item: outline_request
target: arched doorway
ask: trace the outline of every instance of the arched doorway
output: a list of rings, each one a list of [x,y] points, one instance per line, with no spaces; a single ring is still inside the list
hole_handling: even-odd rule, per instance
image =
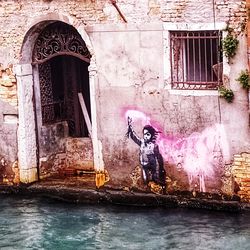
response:
[[[89,75],[88,68],[91,56],[82,38],[74,27],[62,22],[56,21],[46,26],[36,39],[34,46],[32,60],[34,71],[35,108],[36,112],[39,167],[39,175],[42,179],[52,175],[65,175],[69,173],[80,171],[94,170],[93,155],[93,150],[91,138],[91,107],[90,96]]]
[[[18,64],[15,65],[15,73],[17,81],[18,99],[18,162],[20,173],[20,181],[24,183],[30,183],[36,181],[39,173],[45,176],[57,171],[57,166],[70,166],[73,162],[78,163],[74,166],[83,165],[93,167],[93,161],[95,171],[100,172],[104,171],[104,166],[102,152],[102,144],[98,137],[96,103],[96,94],[97,72],[95,57],[93,47],[84,25],[78,24],[75,28],[71,25],[77,23],[77,20],[59,13],[50,13],[34,18],[33,23],[25,35],[20,53],[21,56]],[[45,61],[39,63],[34,60],[34,50],[36,41],[43,31],[51,24],[58,22],[67,26],[64,27],[74,30],[78,37],[86,43],[87,47],[79,53],[74,50],[68,54],[66,49],[61,54],[55,53],[49,60],[54,57],[67,56],[72,56],[72,52],[74,53],[74,58],[78,58],[84,61],[80,54],[86,52],[91,54],[90,60],[85,62],[91,64],[88,68],[89,74],[91,121],[91,137],[70,137],[67,128],[67,122],[63,121],[50,124],[43,125],[42,118],[42,114],[39,73],[39,64],[45,63]],[[81,138],[83,146],[72,145],[72,141],[80,141]],[[93,155],[89,154],[89,148],[93,149]],[[49,170],[42,173],[43,168]],[[49,50],[45,53],[50,53],[54,50]],[[73,154],[78,149],[76,156]],[[83,154],[79,156],[78,152]],[[82,159],[85,159],[86,165]],[[55,154],[50,152],[58,152]],[[94,160],[91,159],[92,155]]]

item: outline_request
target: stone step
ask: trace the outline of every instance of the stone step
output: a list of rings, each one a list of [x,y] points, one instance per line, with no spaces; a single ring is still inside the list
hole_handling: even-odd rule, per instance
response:
[[[71,168],[65,168],[67,169],[62,169],[59,171],[59,175],[62,176],[76,176],[91,175],[95,175],[95,171],[93,170],[86,170]]]
[[[84,175],[88,174],[89,175],[94,175],[97,173],[93,170],[88,170],[76,169],[76,174],[79,175]]]

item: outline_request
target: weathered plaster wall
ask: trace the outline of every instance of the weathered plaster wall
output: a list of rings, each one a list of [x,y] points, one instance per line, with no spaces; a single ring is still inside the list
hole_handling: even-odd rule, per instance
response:
[[[191,96],[172,95],[162,86],[163,78],[163,58],[162,29],[161,25],[150,26],[130,27],[122,32],[102,30],[94,31],[91,37],[93,39],[96,52],[99,76],[98,114],[101,121],[99,128],[99,133],[103,143],[104,151],[104,161],[114,184],[128,185],[132,185],[131,175],[138,164],[138,146],[134,145],[132,141],[125,137],[127,126],[125,111],[136,110],[141,113],[137,115],[130,114],[134,120],[134,128],[141,138],[143,127],[149,118],[155,124],[162,133],[162,144],[161,149],[164,156],[168,176],[173,189],[177,188],[188,189],[188,173],[182,168],[176,169],[177,159],[173,159],[178,152],[171,147],[174,143],[170,142],[171,138],[176,142],[182,138],[189,138],[188,141],[192,140],[193,136],[207,137],[212,136],[209,132],[203,132],[210,128],[216,130],[214,127],[220,122],[220,118],[218,96]],[[213,178],[207,178],[206,183],[206,191],[213,191],[221,188],[221,183],[220,179],[223,174],[223,167],[221,164],[214,169]],[[193,181],[192,188],[195,186],[200,189],[199,178]],[[208,156],[204,154],[199,156],[204,158],[205,162]],[[115,41],[119,41],[117,47]],[[173,184],[176,180],[179,184]],[[96,41],[103,41],[101,44]],[[115,63],[119,60],[119,64]]]
[[[126,26],[98,25],[92,26],[87,29],[94,46],[98,68],[98,114],[102,122],[99,127],[99,133],[103,144],[105,165],[109,172],[111,179],[110,183],[120,186],[141,186],[140,177],[135,181],[138,172],[139,160],[135,162],[136,157],[138,160],[139,148],[130,140],[125,137],[127,124],[125,112],[135,110],[141,112],[133,117],[135,130],[142,137],[142,129],[149,119],[162,133],[160,140],[167,172],[167,179],[169,190],[185,189],[203,191],[233,193],[233,183],[229,175],[233,154],[249,148],[249,138],[248,93],[240,87],[236,79],[241,70],[245,69],[247,64],[245,30],[244,31],[246,14],[243,2],[220,1],[211,9],[211,3],[207,2],[200,8],[195,1],[176,1],[164,6],[161,18],[165,21],[176,21],[182,23],[188,22],[191,28],[196,23],[221,22],[232,27],[239,40],[239,48],[235,57],[230,64],[225,63],[225,72],[224,77],[226,86],[232,88],[235,94],[234,104],[229,104],[224,100],[219,98],[216,91],[199,93],[192,91],[184,93],[169,91],[162,67],[164,63],[164,46],[163,41],[164,29],[161,23],[145,25],[136,25],[127,24]],[[173,15],[175,6],[181,13]],[[198,10],[199,16],[192,14]],[[189,145],[189,149],[185,148],[185,144]],[[216,13],[215,19],[212,13]],[[177,143],[181,144],[179,149]]]
[[[77,171],[94,171],[93,162],[93,152],[91,140],[90,138],[72,138],[68,137],[68,127],[66,122],[59,122],[52,125],[43,126],[40,132],[39,149],[40,163],[39,170],[40,178],[43,179],[52,176],[64,175],[77,173]]]
[[[26,31],[38,22],[42,20],[42,17],[50,13],[57,13],[60,15],[64,15],[76,20],[76,27],[80,23],[88,25],[110,23],[122,23],[120,16],[110,1],[102,0],[72,0],[63,2],[59,0],[46,1],[42,0],[21,0],[17,1],[13,0],[6,0],[0,2],[0,61],[5,65],[11,62],[15,63],[19,60],[20,50]],[[176,1],[170,0],[128,0],[118,0],[117,4],[129,23],[147,23],[159,21],[176,22],[200,23],[225,22],[229,21],[230,24],[240,30],[245,22],[246,15],[246,11],[245,7],[246,1],[234,0],[219,0],[215,1],[215,6],[213,6],[213,1],[203,1],[198,3],[194,0],[180,0]]]
[[[12,64],[5,68],[2,63],[0,66],[0,143],[0,182],[9,183],[13,181],[15,174],[12,168],[17,159],[17,105],[16,84],[16,80],[12,70]]]
[[[230,168],[230,171],[228,171],[228,177],[232,180],[232,184],[235,192],[236,193],[240,196],[243,201],[248,202],[250,201],[250,157],[249,153],[250,151],[248,147],[247,150],[242,153],[238,154],[235,154],[234,157],[233,162]],[[250,7],[250,1],[248,0],[246,2],[247,19],[247,23],[246,27],[247,31],[247,51],[248,69],[248,73],[250,69],[250,56],[249,58],[250,52],[250,23],[249,19],[250,17],[249,13]],[[249,97],[249,90],[248,92],[248,99]]]
[[[140,136],[143,126],[149,121],[162,132],[158,142],[165,161],[169,189],[175,190],[184,189],[217,192],[221,190],[230,193],[231,184],[227,172],[234,154],[249,149],[248,93],[239,87],[236,79],[239,73],[247,64],[246,41],[244,33],[246,14],[245,1],[235,0],[225,0],[211,1],[180,0],[176,1],[168,0],[128,0],[122,0],[116,1],[128,23],[124,24],[121,18],[110,1],[98,0],[44,1],[40,0],[32,1],[21,1],[7,0],[0,3],[0,61],[5,65],[11,63],[15,64],[23,60],[20,56],[21,46],[29,29],[43,19],[41,13],[48,19],[53,17],[52,13],[56,13],[73,21],[76,27],[82,24],[86,24],[86,29],[92,43],[96,62],[97,74],[95,83],[98,120],[98,136],[102,144],[105,167],[109,172],[111,178],[109,183],[120,186],[139,186],[145,188],[138,176],[138,146],[125,136],[127,129],[127,114],[132,115],[134,129]],[[191,92],[183,94],[170,92],[164,74],[164,58],[165,54],[164,35],[168,31],[163,27],[163,23],[170,23],[209,24],[228,23],[238,37],[240,42],[236,57],[224,69],[225,84],[234,90],[235,99],[233,104],[229,104],[218,98],[217,91],[199,94]],[[65,158],[60,156],[60,164],[64,164]]]
[[[66,123],[56,123],[58,124],[49,125],[42,127],[40,133],[39,138],[39,153],[40,161],[39,159],[40,164],[39,169],[40,178],[43,179],[43,178],[57,174],[65,167],[66,159],[65,138],[68,134],[68,129]]]
[[[246,26],[247,30],[247,42],[248,52],[247,50],[248,58],[248,70],[250,70],[250,1],[248,0],[246,1],[247,15],[247,28]]]

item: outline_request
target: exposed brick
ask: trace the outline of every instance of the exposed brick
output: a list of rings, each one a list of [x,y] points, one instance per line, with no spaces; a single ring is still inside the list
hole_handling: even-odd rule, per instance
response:
[[[249,201],[250,199],[250,164],[249,166],[250,158],[250,154],[248,153],[243,153],[240,155],[235,155],[232,169],[232,173],[236,182],[237,182],[240,187],[240,191],[237,193],[240,195],[241,199],[245,201]]]
[[[0,66],[0,98],[4,101],[9,103],[12,105],[17,106],[17,96],[16,79],[13,72],[12,67],[12,65],[9,65],[9,67],[4,67],[1,63]]]

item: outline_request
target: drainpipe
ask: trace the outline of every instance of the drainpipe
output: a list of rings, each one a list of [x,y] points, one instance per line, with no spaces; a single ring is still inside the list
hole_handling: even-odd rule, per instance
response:
[[[123,20],[126,24],[127,22],[127,21],[125,17],[122,13],[120,9],[117,5],[116,0],[110,0],[110,1],[114,7],[115,7],[118,12],[120,16]]]

